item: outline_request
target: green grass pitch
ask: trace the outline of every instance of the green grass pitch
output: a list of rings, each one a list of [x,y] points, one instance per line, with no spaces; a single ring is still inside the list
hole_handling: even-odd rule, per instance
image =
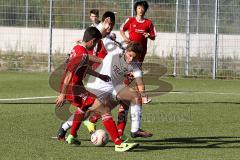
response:
[[[143,159],[150,160],[238,160],[240,155],[240,82],[236,80],[211,80],[162,78],[162,80],[170,83],[173,87],[172,92],[159,96],[153,98],[153,102],[148,105],[144,105],[143,114],[143,128],[154,133],[154,137],[145,139],[142,138],[129,140],[141,143],[139,147],[131,152],[119,153],[115,152],[113,143],[109,142],[106,147],[95,147],[89,142],[90,136],[83,125],[78,133],[82,143],[80,146],[72,146],[50,138],[50,137],[55,136],[61,120],[56,117],[53,103],[55,98],[49,99],[19,100],[17,101],[1,99],[7,99],[27,97],[35,97],[54,96],[58,94],[50,88],[48,84],[48,73],[14,73],[0,72],[0,128],[0,159],[3,160],[7,159],[11,160],[15,159],[24,160],[22,159],[47,160],[67,160],[88,159],[92,160],[99,159],[139,160]],[[129,131],[130,125],[128,122],[125,135],[129,136]],[[116,110],[113,110],[114,119],[116,119]],[[100,121],[97,128],[103,128]],[[146,86],[149,88],[155,86]]]

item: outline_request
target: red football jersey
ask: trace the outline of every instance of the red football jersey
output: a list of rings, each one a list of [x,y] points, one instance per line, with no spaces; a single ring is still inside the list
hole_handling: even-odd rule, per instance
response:
[[[93,50],[88,51],[88,54],[94,55],[98,57],[99,58],[104,59],[104,58],[107,54],[108,53],[104,45],[102,40],[101,39]],[[90,67],[91,65],[93,70],[94,70],[100,65],[99,63],[95,63],[91,62],[90,65]]]
[[[84,55],[87,55],[88,53],[85,47],[81,45],[77,45],[72,49],[71,54],[69,60],[66,67],[65,73],[62,80],[62,85],[67,71],[70,71],[72,74],[72,78],[69,85],[67,89],[66,98],[68,100],[73,104],[78,107],[80,107],[82,103],[82,97],[78,96],[79,95],[85,92],[85,88],[82,81],[85,76],[89,65],[88,64],[89,62],[87,58],[87,62],[80,68],[79,69],[79,70],[76,74],[76,70],[81,62],[82,62]]]
[[[74,47],[71,51],[70,58],[70,59],[74,57],[79,56],[84,54],[88,54],[88,52],[85,47],[79,44],[75,46]]]
[[[107,55],[107,51],[104,45],[102,40],[100,40],[97,45],[97,47],[96,56],[102,59]]]
[[[156,31],[154,26],[152,23],[152,21],[148,19],[144,19],[143,21],[139,21],[134,17],[130,17],[122,24],[121,29],[122,30],[125,32],[126,31],[128,31],[129,35],[129,39],[132,41],[136,41],[141,43],[143,47],[143,53],[139,57],[139,61],[142,62],[143,62],[145,55],[147,51],[147,38],[142,34],[145,33],[149,33],[150,35],[155,37],[156,35]]]
[[[107,51],[101,39],[94,48],[94,49],[88,51],[88,54],[94,55],[98,57],[99,58],[103,59],[107,54]]]
[[[88,52],[84,46],[80,45],[76,45],[72,50],[70,55],[69,62],[67,64],[67,70],[71,72],[73,74],[72,83],[77,85],[82,83],[83,78],[85,77],[88,66],[89,65],[82,66],[80,70],[81,70],[80,74],[76,75],[75,72],[76,69],[81,62],[83,57],[83,56],[88,54]],[[86,64],[87,64],[90,62],[87,60]]]

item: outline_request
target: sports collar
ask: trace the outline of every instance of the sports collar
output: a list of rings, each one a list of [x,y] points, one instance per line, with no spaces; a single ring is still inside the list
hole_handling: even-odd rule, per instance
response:
[[[146,19],[144,17],[142,21],[139,21],[135,16],[135,20],[139,23],[144,23]]]

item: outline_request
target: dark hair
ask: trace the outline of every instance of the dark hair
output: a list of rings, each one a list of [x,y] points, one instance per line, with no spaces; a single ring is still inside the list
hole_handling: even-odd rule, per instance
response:
[[[102,37],[102,36],[99,30],[95,27],[89,27],[85,30],[83,38],[84,43],[85,42],[87,42],[95,38],[96,39],[101,39]]]
[[[134,4],[134,7],[135,13],[138,6],[142,6],[144,8],[145,14],[147,10],[148,10],[149,6],[147,1],[139,1]]]
[[[141,43],[136,41],[133,41],[129,43],[126,48],[126,51],[132,51],[136,53],[137,57],[139,57],[139,55],[143,52],[143,48]]]
[[[97,16],[98,18],[99,16],[99,10],[97,9],[92,9],[90,12],[90,14],[93,14]]]
[[[103,15],[102,18],[102,22],[108,17],[110,17],[110,19],[114,24],[115,22],[115,14],[114,13],[110,11],[106,11]]]

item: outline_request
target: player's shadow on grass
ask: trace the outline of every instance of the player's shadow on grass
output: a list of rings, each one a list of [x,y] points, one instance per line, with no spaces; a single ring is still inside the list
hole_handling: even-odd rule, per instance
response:
[[[175,149],[204,149],[210,148],[208,149],[229,148],[240,148],[240,137],[239,137],[238,137],[218,136],[220,137],[190,137],[174,138],[170,138],[154,140],[149,140],[145,139],[139,140],[134,140],[134,142],[141,143],[137,151],[147,151],[156,150]]]

